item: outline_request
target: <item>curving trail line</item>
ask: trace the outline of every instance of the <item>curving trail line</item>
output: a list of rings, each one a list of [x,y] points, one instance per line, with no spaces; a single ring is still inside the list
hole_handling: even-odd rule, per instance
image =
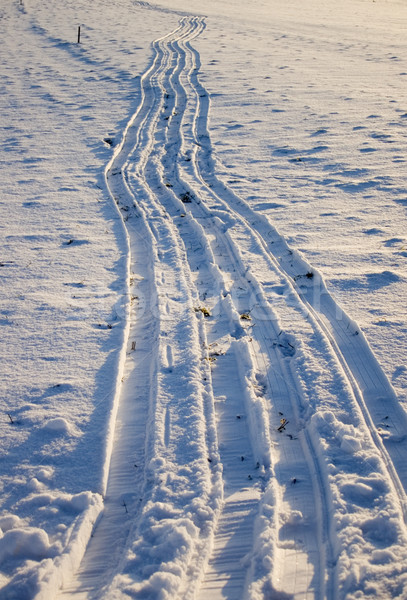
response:
[[[168,571],[165,546],[157,558],[157,540],[148,540],[149,523],[160,505],[173,508],[164,533],[188,520],[194,532],[186,552],[178,556],[172,591],[173,598],[207,600],[265,597],[332,600],[342,597],[337,565],[350,550],[339,526],[339,494],[346,501],[339,477],[329,476],[328,463],[355,479],[369,476],[372,470],[368,460],[350,463],[345,445],[322,443],[320,438],[335,439],[335,417],[343,428],[354,428],[365,446],[375,457],[375,469],[384,479],[389,490],[388,507],[395,497],[406,520],[407,471],[404,463],[407,420],[362,333],[332,300],[319,275],[297,253],[292,251],[266,218],[256,213],[218,178],[208,125],[210,97],[198,79],[201,58],[190,42],[206,28],[203,18],[185,16],[176,30],[153,44],[154,56],[151,66],[141,78],[141,99],[106,170],[106,186],[122,217],[127,231],[130,257],[129,274],[132,301],[125,372],[118,409],[103,516],[97,527],[74,580],[66,584],[60,598],[114,598],[124,570],[136,597],[149,597],[149,576],[133,557],[138,553],[160,574]],[[182,480],[182,486],[172,489],[169,481]],[[386,428],[378,426],[386,416]]]

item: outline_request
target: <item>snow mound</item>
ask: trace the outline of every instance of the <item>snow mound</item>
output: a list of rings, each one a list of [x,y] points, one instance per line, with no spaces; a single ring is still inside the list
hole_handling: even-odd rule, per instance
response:
[[[360,440],[354,437],[345,434],[342,438],[341,443],[341,449],[350,454],[352,454],[361,450],[361,444]]]
[[[23,501],[25,505],[36,507],[49,507],[55,510],[62,510],[65,512],[75,513],[80,513],[90,508],[94,501],[94,495],[89,491],[85,491],[74,495],[63,493],[56,493],[46,492],[38,494],[34,494]]]
[[[37,480],[38,480],[43,483],[47,482],[51,479],[54,474],[54,468],[49,466],[45,466],[47,467],[41,467],[38,471],[36,476]]]
[[[51,419],[44,424],[43,430],[55,433],[60,434],[74,435],[75,431],[73,425],[66,419],[62,417],[56,417],[58,418]]]
[[[283,522],[289,525],[297,525],[303,522],[303,514],[298,510],[293,510],[289,512],[280,516]]]
[[[55,555],[55,547],[50,545],[47,533],[42,529],[31,527],[26,527],[8,530],[0,540],[0,564],[8,557],[21,557],[36,560],[41,560]]]
[[[0,517],[0,529],[4,532],[6,532],[11,529],[14,529],[20,526],[20,527],[24,525],[24,522],[16,515],[8,514],[10,515],[5,515],[2,517]]]
[[[38,480],[38,479],[34,477],[29,481],[28,485],[29,489],[30,489],[34,492],[38,492],[42,491],[45,487],[43,483]]]
[[[333,440],[339,445],[340,449],[348,454],[354,454],[358,452],[362,449],[362,443],[363,439],[361,434],[356,427],[352,424],[345,423],[330,411],[320,411],[313,416],[312,420],[317,432],[317,436],[327,436]]]

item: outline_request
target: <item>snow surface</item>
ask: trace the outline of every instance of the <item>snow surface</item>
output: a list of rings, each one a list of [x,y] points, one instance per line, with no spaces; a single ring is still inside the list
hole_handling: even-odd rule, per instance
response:
[[[305,599],[407,598],[407,363],[406,290],[407,226],[406,148],[407,6],[399,0],[344,0],[338,4],[316,0],[205,2],[114,0],[74,1],[8,0],[0,6],[1,249],[0,346],[2,369],[0,560],[0,600],[159,598],[164,599]]]

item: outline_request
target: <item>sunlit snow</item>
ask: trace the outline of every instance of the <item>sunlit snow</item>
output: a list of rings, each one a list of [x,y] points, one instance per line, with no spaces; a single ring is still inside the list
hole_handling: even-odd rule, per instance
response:
[[[2,373],[1,416],[0,600],[115,600],[129,598],[219,600],[407,598],[407,313],[407,218],[406,152],[407,8],[400,0],[207,1],[69,0],[9,0],[0,7],[1,242],[0,343]]]

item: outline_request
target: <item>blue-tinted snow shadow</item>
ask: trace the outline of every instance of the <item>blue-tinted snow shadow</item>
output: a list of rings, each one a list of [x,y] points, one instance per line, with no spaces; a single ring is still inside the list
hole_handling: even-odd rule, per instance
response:
[[[357,277],[350,278],[345,281],[341,280],[339,283],[342,288],[350,290],[355,289],[364,290],[368,292],[376,291],[400,281],[401,279],[397,274],[390,271],[382,271],[384,272],[371,273],[367,273]]]

